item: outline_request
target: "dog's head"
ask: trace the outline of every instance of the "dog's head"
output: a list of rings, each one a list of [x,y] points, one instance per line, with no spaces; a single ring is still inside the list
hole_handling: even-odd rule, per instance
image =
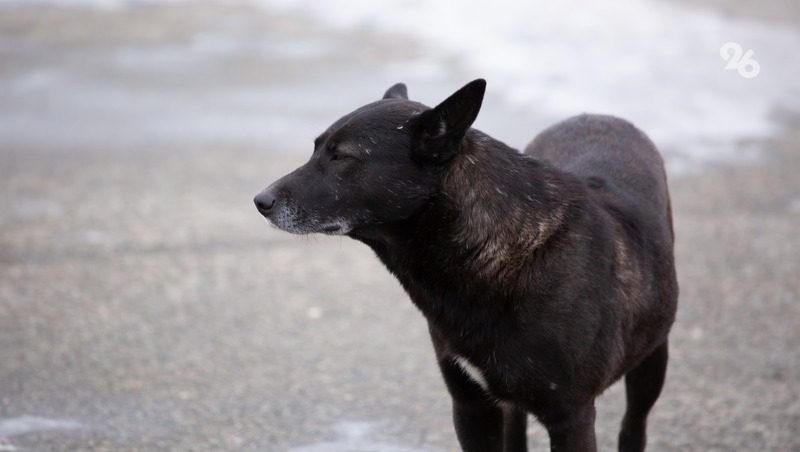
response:
[[[254,200],[257,208],[273,226],[288,232],[302,234],[319,232],[329,234],[347,234],[356,230],[395,223],[409,218],[422,208],[437,191],[442,171],[461,147],[463,139],[478,114],[485,90],[485,80],[479,79],[466,85],[433,109],[408,99],[405,85],[397,84],[389,88],[382,99],[359,108],[336,122],[314,140],[314,152],[308,162],[275,182],[256,196]]]

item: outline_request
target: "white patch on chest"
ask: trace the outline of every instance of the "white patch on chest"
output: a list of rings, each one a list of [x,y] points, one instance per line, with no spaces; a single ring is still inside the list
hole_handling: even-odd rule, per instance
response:
[[[477,367],[471,363],[465,358],[461,356],[455,356],[454,360],[469,378],[479,385],[483,390],[488,392],[489,388],[488,383],[482,371]]]

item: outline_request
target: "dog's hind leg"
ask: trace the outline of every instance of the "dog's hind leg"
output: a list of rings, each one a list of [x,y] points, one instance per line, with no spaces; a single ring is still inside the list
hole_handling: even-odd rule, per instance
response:
[[[646,438],[646,423],[648,414],[660,394],[665,379],[668,357],[668,346],[666,341],[659,346],[636,367],[625,375],[625,380],[627,405],[619,437],[619,452],[639,452],[645,450]]]

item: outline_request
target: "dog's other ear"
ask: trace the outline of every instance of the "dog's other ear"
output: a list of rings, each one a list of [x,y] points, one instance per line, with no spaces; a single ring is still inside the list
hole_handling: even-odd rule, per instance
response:
[[[440,161],[446,160],[452,157],[458,149],[461,140],[477,117],[482,104],[487,82],[483,79],[476,79],[457,91],[434,108],[424,111],[417,117],[415,135],[415,151],[419,157]]]
[[[401,83],[396,83],[387,90],[384,95],[382,99],[408,99],[407,88],[405,84]]]

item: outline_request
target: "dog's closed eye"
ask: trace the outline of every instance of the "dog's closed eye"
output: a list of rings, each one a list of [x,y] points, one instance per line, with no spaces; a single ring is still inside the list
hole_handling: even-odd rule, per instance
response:
[[[340,161],[352,159],[358,159],[358,157],[352,150],[350,146],[335,143],[328,146],[327,151],[329,161]]]

